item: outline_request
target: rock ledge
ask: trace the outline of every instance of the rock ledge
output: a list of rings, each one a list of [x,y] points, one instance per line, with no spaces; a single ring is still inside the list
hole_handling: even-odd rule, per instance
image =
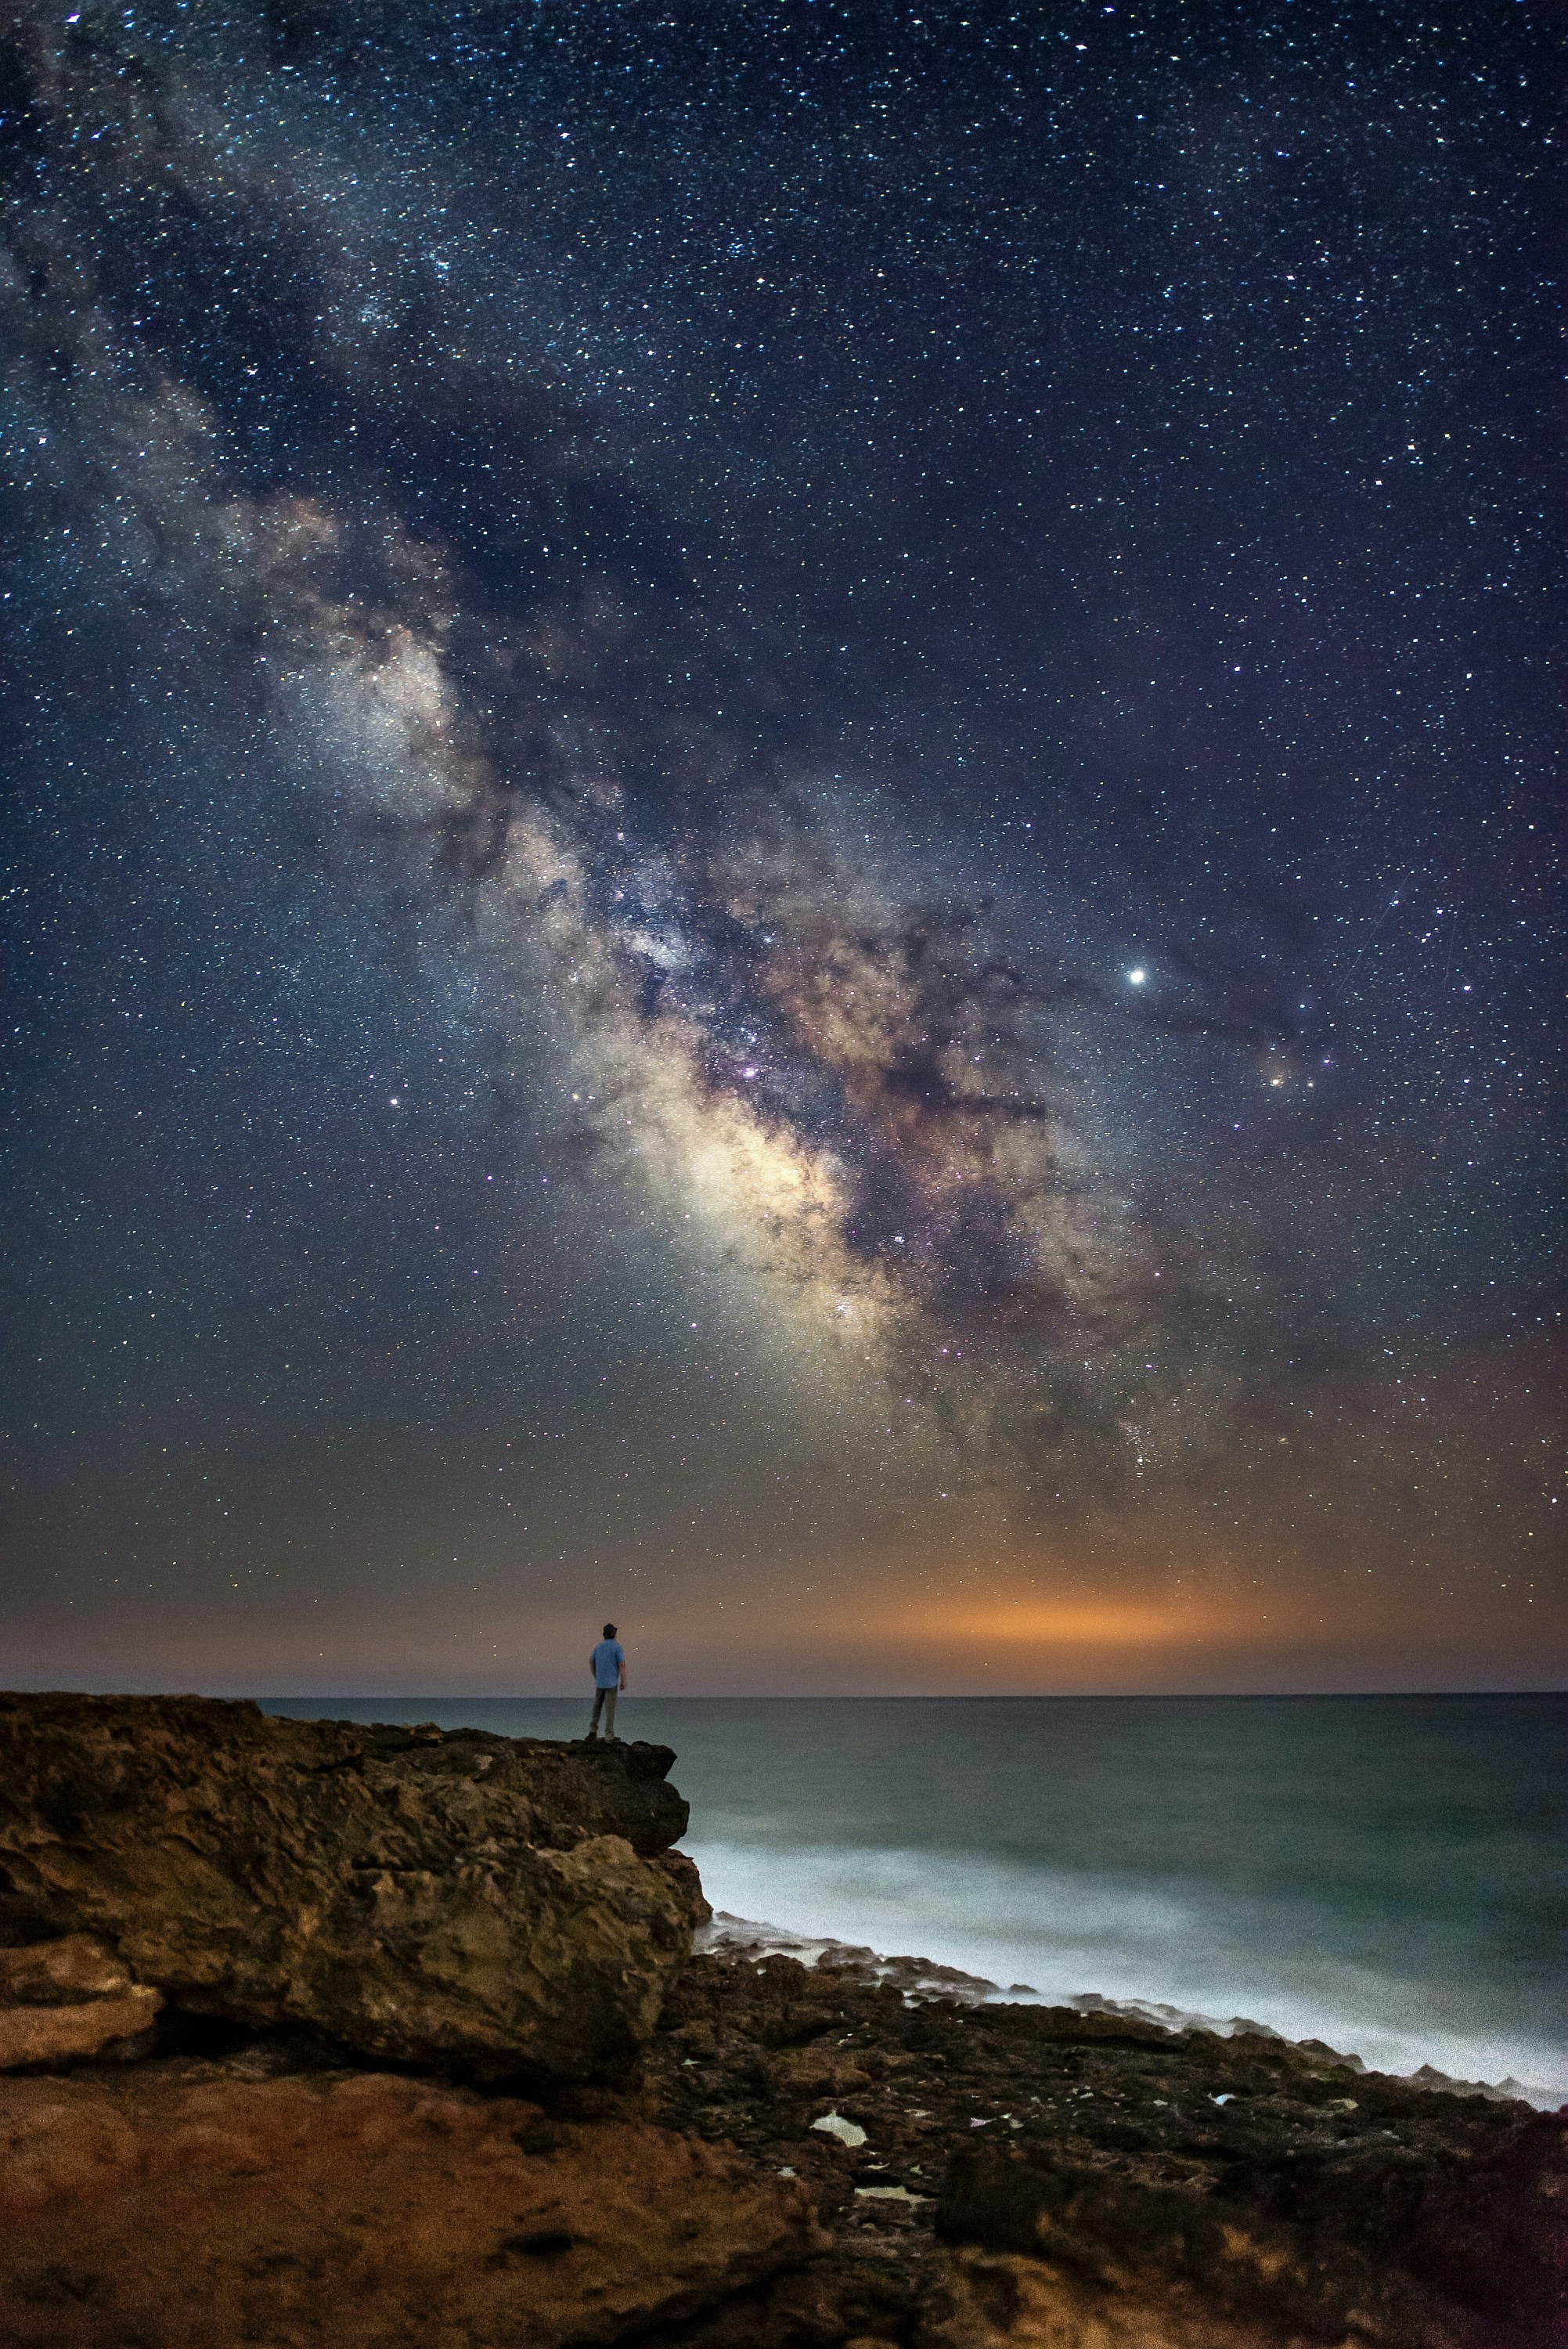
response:
[[[648,1745],[581,1744],[272,1718],[247,1702],[55,1695],[0,1695],[0,1940],[91,1936],[139,1990],[182,2010],[255,2026],[299,2023],[366,2054],[469,2067],[475,2074],[579,2079],[624,2067],[650,2035],[703,1909],[694,1868],[667,1848],[686,1826],[686,1806],[666,1782],[670,1750]]]

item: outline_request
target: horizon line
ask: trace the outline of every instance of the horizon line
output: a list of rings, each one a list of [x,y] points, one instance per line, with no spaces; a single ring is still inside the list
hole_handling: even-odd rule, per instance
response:
[[[622,1702],[755,1704],[817,1703],[834,1704],[950,1702],[976,1703],[1125,1703],[1374,1702],[1568,1696],[1568,1682],[1524,1687],[1464,1687],[1173,1690],[1022,1691],[972,1690],[789,1692],[624,1692]],[[533,1703],[576,1704],[583,1700],[576,1688],[549,1692],[454,1691],[450,1692],[232,1690],[226,1692],[175,1683],[157,1688],[88,1687],[42,1682],[0,1688],[0,1697],[46,1694],[208,1698],[219,1702],[430,1705]]]
[[[1279,1702],[1352,1701],[1396,1699],[1568,1696],[1568,1684],[1547,1687],[1284,1690],[1017,1692],[945,1690],[921,1692],[785,1692],[742,1693],[707,1692],[623,1692],[622,1702],[717,1702],[739,1704],[808,1702],[835,1703],[954,1702]],[[503,1693],[465,1691],[444,1694],[430,1692],[270,1692],[271,1695],[284,1702],[579,1702],[578,1692]]]

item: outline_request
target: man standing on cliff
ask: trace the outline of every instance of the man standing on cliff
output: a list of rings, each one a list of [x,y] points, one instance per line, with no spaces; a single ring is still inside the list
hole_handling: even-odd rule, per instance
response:
[[[617,1639],[615,1623],[608,1621],[603,1627],[603,1637],[592,1651],[591,1660],[595,1692],[588,1738],[597,1736],[602,1712],[606,1739],[615,1740],[614,1720],[618,1694],[626,1689],[626,1671],[624,1652]]]

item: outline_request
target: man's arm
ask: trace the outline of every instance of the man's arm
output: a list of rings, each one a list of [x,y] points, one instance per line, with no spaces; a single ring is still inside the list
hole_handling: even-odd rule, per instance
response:
[[[627,1676],[625,1661],[624,1655],[619,1663],[618,1682],[618,1688],[621,1692],[624,1692],[627,1683]]]

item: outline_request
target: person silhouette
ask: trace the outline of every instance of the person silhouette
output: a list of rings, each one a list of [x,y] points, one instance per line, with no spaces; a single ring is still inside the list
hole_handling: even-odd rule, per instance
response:
[[[617,1638],[617,1626],[613,1622],[605,1622],[602,1638],[593,1650],[590,1660],[595,1692],[588,1738],[597,1737],[602,1713],[606,1739],[616,1740],[614,1722],[618,1694],[626,1688],[626,1669],[624,1652]]]

